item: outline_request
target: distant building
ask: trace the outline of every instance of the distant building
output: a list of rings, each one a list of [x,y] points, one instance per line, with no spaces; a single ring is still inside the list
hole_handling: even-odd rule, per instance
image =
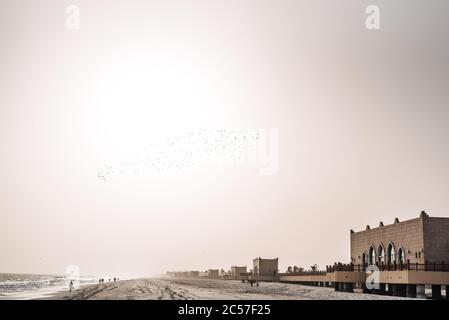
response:
[[[199,271],[188,271],[188,277],[199,277]]]
[[[208,276],[209,278],[218,279],[219,277],[219,270],[217,269],[209,269],[208,272]]]
[[[247,273],[247,267],[245,266],[232,266],[231,269],[231,276],[233,277],[237,277],[241,275],[243,273]]]
[[[173,273],[175,277],[179,277],[183,278],[188,277],[188,272],[186,271],[176,271]]]
[[[389,225],[384,225],[381,221],[378,227],[374,228],[367,226],[366,230],[358,232],[351,231],[351,262],[356,265],[386,265],[414,263],[423,264],[427,261],[429,263],[449,263],[449,218],[444,218],[430,217],[422,210],[420,217],[413,219],[401,222],[396,218],[393,224]]]
[[[278,272],[278,258],[272,259],[263,259],[259,257],[253,260],[253,275],[262,276],[277,276]]]

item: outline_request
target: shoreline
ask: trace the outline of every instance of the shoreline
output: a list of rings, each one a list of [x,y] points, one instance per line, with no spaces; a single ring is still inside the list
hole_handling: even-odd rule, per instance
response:
[[[3,300],[37,300],[41,299],[50,298],[64,291],[67,291],[67,288],[64,286],[53,286],[55,287],[40,288],[42,289],[34,290],[17,292],[0,294],[0,301]]]
[[[39,289],[35,290],[30,290],[18,292],[6,293],[0,293],[0,301],[3,300],[62,300],[54,297],[64,296],[69,294],[67,286],[63,285],[53,286]],[[95,283],[85,283],[87,284],[82,284],[78,290],[72,291],[74,292],[78,291],[83,290],[90,286],[95,285]]]

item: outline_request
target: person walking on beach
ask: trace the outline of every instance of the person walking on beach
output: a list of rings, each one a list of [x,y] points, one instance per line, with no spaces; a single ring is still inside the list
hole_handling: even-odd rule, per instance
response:
[[[71,293],[73,289],[73,280],[71,280],[69,284],[69,292]]]

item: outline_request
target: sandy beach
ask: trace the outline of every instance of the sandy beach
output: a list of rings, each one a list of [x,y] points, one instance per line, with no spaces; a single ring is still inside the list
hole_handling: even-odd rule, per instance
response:
[[[152,278],[146,279],[127,280],[111,283],[87,285],[71,293],[67,292],[60,292],[43,299],[60,300],[176,300],[194,300],[199,299],[214,300],[218,299],[235,300],[267,299],[302,300],[396,300],[404,298],[356,293],[335,292],[332,288],[306,286],[291,284],[262,282],[258,287],[236,281],[229,281],[205,279]]]

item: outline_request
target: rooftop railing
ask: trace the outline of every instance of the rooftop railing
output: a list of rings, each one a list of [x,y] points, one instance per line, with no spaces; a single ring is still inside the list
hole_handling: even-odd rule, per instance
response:
[[[445,272],[449,272],[449,265],[443,261],[438,263],[439,262],[431,262],[425,261],[425,264],[416,263],[412,263],[411,264],[409,260],[405,263],[376,263],[375,266],[381,271],[428,271]],[[365,265],[357,264],[347,264],[337,263],[331,266],[326,266],[326,272],[333,273],[331,272],[340,271],[365,272],[370,269],[369,268],[370,265],[366,264]]]
[[[291,272],[279,273],[280,276],[300,276],[319,275],[326,275],[327,272],[323,270],[317,270],[313,271],[312,270],[308,271],[298,271],[294,272],[294,271]]]

